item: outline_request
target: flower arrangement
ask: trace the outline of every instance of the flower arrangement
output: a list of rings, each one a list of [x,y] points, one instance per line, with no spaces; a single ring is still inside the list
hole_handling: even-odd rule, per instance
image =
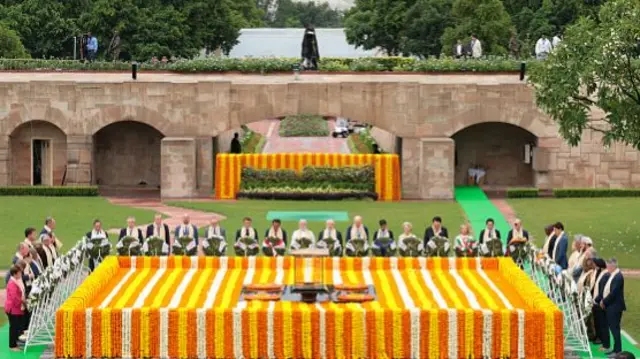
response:
[[[503,245],[500,239],[493,237],[484,242],[480,247],[480,255],[487,257],[499,257],[504,256]]]
[[[164,239],[154,236],[146,239],[142,247],[142,253],[147,256],[165,256],[169,254],[169,247],[166,243]]]
[[[237,256],[253,256],[257,255],[259,251],[259,247],[258,243],[254,238],[250,237],[240,237],[234,246],[234,249]]]
[[[508,248],[509,254],[513,260],[517,263],[522,263],[530,257],[531,249],[531,244],[524,238],[514,238],[509,242]]]
[[[450,243],[448,238],[441,236],[433,236],[431,240],[427,242],[426,249],[426,255],[429,257],[448,257],[451,248]]]
[[[264,255],[269,256],[277,256],[275,255],[281,256],[285,254],[286,248],[283,240],[279,238],[275,237],[267,237],[263,243],[262,250]]]
[[[338,240],[334,238],[327,237],[320,240],[316,243],[316,247],[320,249],[325,249],[325,248],[329,250],[329,255],[332,256],[338,256],[338,257],[342,256],[342,246],[339,240]]]
[[[194,238],[186,236],[182,236],[177,238],[174,242],[172,246],[172,254],[178,255],[182,255],[193,256],[197,254],[197,244]]]
[[[369,249],[368,245],[367,240],[359,238],[352,238],[347,242],[346,247],[346,252],[347,256],[352,257],[363,257],[368,255]]]
[[[372,246],[372,251],[375,256],[382,257],[388,257],[395,256],[396,252],[396,248],[395,239],[388,237],[380,237],[375,240]]]
[[[110,254],[111,250],[111,244],[107,238],[101,238],[103,237],[95,238],[91,238],[84,237],[83,239],[88,256],[93,260],[98,262]]]
[[[225,238],[221,236],[215,236],[215,235],[208,238],[204,238],[202,241],[202,245],[203,251],[206,256],[223,256],[226,254],[227,244]]]
[[[424,250],[423,241],[412,235],[412,236],[407,237],[400,239],[399,244],[399,252],[401,256],[406,257],[418,257],[424,255]]]
[[[307,249],[311,248],[313,244],[313,240],[309,238],[305,237],[301,237],[297,239],[298,244],[298,248],[296,249]]]
[[[464,239],[462,235],[456,237],[456,243],[454,249],[456,257],[478,257],[478,243],[473,237],[469,236],[464,237]]]
[[[117,243],[116,248],[119,256],[137,256],[141,254],[141,246],[139,241],[137,238],[129,236],[124,237]]]

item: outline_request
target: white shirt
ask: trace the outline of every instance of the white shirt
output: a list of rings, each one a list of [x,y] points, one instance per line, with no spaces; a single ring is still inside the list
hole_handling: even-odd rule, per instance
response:
[[[456,46],[456,55],[461,56],[462,54],[462,46],[463,45],[459,44],[457,45]]]
[[[552,40],[552,44],[553,48],[557,47],[560,43],[563,40],[560,37],[556,36],[554,36]]]
[[[546,38],[540,38],[536,43],[535,47],[535,51],[536,55],[538,55],[544,53],[548,53],[551,51],[552,47],[551,42]]]
[[[476,39],[472,41],[472,56],[475,58],[480,58],[482,55],[482,48],[480,40]]]

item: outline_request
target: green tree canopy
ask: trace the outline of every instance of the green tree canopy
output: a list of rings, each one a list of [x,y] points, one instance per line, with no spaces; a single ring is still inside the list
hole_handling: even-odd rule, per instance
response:
[[[424,58],[430,56],[437,56],[441,54],[442,48],[441,38],[445,29],[452,21],[451,12],[452,0],[418,0],[408,11],[406,17],[406,40],[403,47],[403,52],[419,56]]]
[[[572,145],[576,145],[580,140],[583,132],[587,129],[602,133],[605,144],[617,141],[629,144],[640,150],[640,66],[638,58],[638,42],[640,35],[640,0],[611,0],[601,7],[598,20],[583,18],[567,29],[562,45],[555,49],[547,61],[532,69],[529,80],[534,84],[537,103],[559,126],[561,135]],[[601,109],[604,113],[604,119],[591,118],[592,109]]]
[[[29,55],[19,38],[15,31],[9,29],[2,25],[0,25],[0,58],[29,58]]]
[[[451,55],[454,44],[459,40],[468,40],[471,34],[475,34],[482,44],[483,53],[488,54],[506,54],[512,25],[511,19],[500,0],[457,0],[453,1],[452,14],[454,21],[454,26],[447,28],[442,36],[443,52]]]
[[[337,28],[342,26],[342,20],[343,14],[338,10],[331,8],[327,2],[317,4],[314,2],[298,2],[291,0],[259,0],[259,7],[264,13],[264,22],[268,27],[277,28],[300,28],[306,25],[312,25],[317,28]]]

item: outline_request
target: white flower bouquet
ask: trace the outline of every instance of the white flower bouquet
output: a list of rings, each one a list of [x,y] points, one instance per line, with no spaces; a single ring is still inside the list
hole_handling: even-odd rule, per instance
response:
[[[187,236],[177,237],[172,246],[172,254],[177,255],[181,255],[192,256],[197,255],[197,245],[195,239]]]
[[[451,247],[450,243],[448,238],[440,236],[435,236],[430,239],[427,243],[425,251],[428,257],[448,257]]]
[[[424,254],[423,241],[414,236],[410,236],[401,239],[399,243],[399,252],[401,256],[406,257],[418,257]]]
[[[368,245],[367,240],[359,238],[352,238],[347,242],[346,247],[346,252],[347,256],[354,257],[363,257],[368,255],[369,249]]]
[[[223,256],[226,254],[227,244],[225,238],[221,236],[215,236],[215,235],[208,238],[202,239],[202,245],[203,251],[206,256]]]
[[[141,246],[139,241],[137,238],[129,236],[124,237],[117,243],[116,248],[118,255],[123,256],[139,256],[141,253]]]
[[[285,254],[286,248],[282,239],[275,237],[267,237],[263,243],[262,249],[264,256],[274,256],[276,255],[281,256]]]
[[[86,249],[89,257],[95,261],[99,261],[110,254],[111,248],[111,244],[107,238],[94,238],[90,239],[85,237],[84,240]]]
[[[482,256],[487,257],[499,257],[504,255],[502,241],[496,237],[494,237],[489,239],[480,246],[480,252]]]
[[[259,247],[258,243],[254,238],[250,237],[240,237],[234,246],[234,249],[237,256],[253,256],[257,255],[259,251]]]
[[[164,239],[159,237],[155,236],[154,237],[150,237],[146,239],[143,245],[142,249],[142,253],[147,256],[165,256],[169,254],[169,247],[166,243]]]
[[[320,240],[316,243],[316,247],[322,249],[328,249],[329,251],[330,256],[342,256],[342,246],[339,240],[338,240],[334,238],[327,237],[329,238],[324,238]]]

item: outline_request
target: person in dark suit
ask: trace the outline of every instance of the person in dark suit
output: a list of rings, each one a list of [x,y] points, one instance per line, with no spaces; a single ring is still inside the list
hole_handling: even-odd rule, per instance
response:
[[[330,219],[326,221],[326,225],[325,229],[319,232],[318,237],[318,241],[320,241],[326,238],[332,238],[338,240],[338,241],[342,246],[343,244],[343,240],[342,235],[340,231],[336,230],[335,225],[335,221],[331,219]]]
[[[568,260],[567,256],[568,242],[568,237],[564,230],[564,225],[560,222],[558,222],[553,225],[553,235],[550,239],[548,249],[548,254],[550,258],[564,270],[568,268]]]
[[[189,237],[196,242],[196,246],[198,243],[198,229],[196,225],[190,223],[190,216],[187,214],[183,214],[183,223],[177,226],[175,230],[174,238],[185,237]]]
[[[219,236],[225,238],[226,240],[226,230],[219,225],[219,220],[215,217],[211,219],[210,224],[205,230],[205,238],[211,238],[215,236]]]
[[[120,232],[119,236],[119,240],[121,240],[126,237],[132,237],[137,238],[140,243],[142,243],[144,238],[143,235],[142,230],[136,227],[136,224],[135,217],[128,217],[127,220],[127,227],[121,229]]]
[[[48,235],[42,237],[41,243],[36,246],[36,251],[41,260],[43,270],[54,264],[57,259],[59,255],[58,251],[55,245],[54,245],[52,237]]]
[[[614,357],[622,351],[621,338],[621,333],[620,324],[623,312],[626,310],[626,304],[624,298],[624,277],[618,266],[616,258],[612,258],[607,261],[607,270],[610,274],[608,279],[604,286],[600,306],[605,312],[609,331],[613,337],[614,341],[613,351],[607,352],[608,357]]]
[[[147,227],[146,232],[146,238],[153,237],[157,237],[164,238],[167,245],[171,246],[170,239],[170,233],[169,226],[163,223],[161,214],[156,214],[154,218],[154,222]]]
[[[606,262],[600,258],[596,258],[592,260],[596,266],[595,280],[592,287],[592,296],[594,299],[594,303],[592,308],[596,338],[595,339],[594,344],[601,344],[604,349],[608,350],[610,346],[610,340],[605,311],[599,306],[602,299],[602,295],[605,285],[608,280],[609,274],[606,268]]]
[[[258,231],[254,228],[252,226],[252,220],[250,217],[246,217],[244,218],[243,219],[243,226],[239,229],[236,232],[236,242],[241,238],[248,237],[252,238],[258,241]]]
[[[369,231],[367,227],[363,225],[361,216],[355,216],[354,219],[353,224],[348,227],[346,233],[346,242],[349,242],[353,237],[353,239],[357,238],[362,239],[368,241],[369,237]]]
[[[43,228],[40,233],[40,240],[42,241],[45,236],[51,237],[52,241],[52,243],[55,247],[58,252],[62,248],[62,244],[58,239],[54,233],[53,230],[55,230],[56,226],[56,222],[54,218],[52,217],[47,217],[45,220],[45,224]]]
[[[394,250],[395,248],[394,235],[392,231],[388,229],[388,225],[386,219],[380,219],[379,224],[380,228],[374,233],[373,240],[374,246],[380,248],[382,255],[386,257],[387,250]],[[391,244],[387,247],[381,247],[381,245],[378,241],[377,242],[378,238],[389,238],[392,240]]]
[[[239,139],[239,134],[236,132],[231,142],[230,149],[230,153],[234,154],[238,154],[242,153],[242,146]]]
[[[101,221],[97,219],[93,221],[93,229],[89,232],[86,233],[86,237],[91,240],[104,239],[108,239],[108,232],[104,231],[101,225]],[[100,264],[102,259],[98,259],[99,262],[94,261],[93,258],[89,258],[89,269],[93,272],[94,269]]]
[[[507,239],[507,243],[510,243],[512,239],[517,238],[523,238],[527,240],[528,242],[529,238],[529,234],[528,231],[527,231],[522,228],[522,224],[520,219],[515,219],[513,223],[513,229],[511,229],[508,233]]]
[[[423,244],[426,249],[427,244],[433,237],[438,236],[446,238],[449,238],[447,228],[442,226],[442,218],[438,216],[434,216],[432,220],[432,225],[425,230],[424,238],[424,242]]]
[[[488,218],[485,223],[485,229],[481,230],[481,231],[479,235],[479,243],[482,244],[489,240],[489,239],[494,238],[501,239],[501,235],[499,231],[500,230],[495,229],[495,222],[492,218]]]

